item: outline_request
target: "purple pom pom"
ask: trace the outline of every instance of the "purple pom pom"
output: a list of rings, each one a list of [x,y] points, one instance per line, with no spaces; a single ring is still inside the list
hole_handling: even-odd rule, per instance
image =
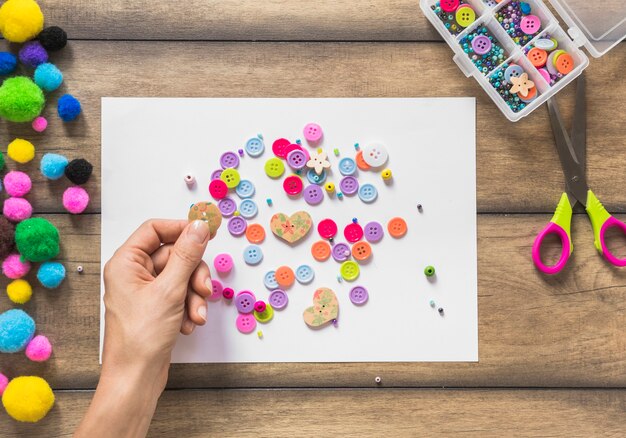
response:
[[[48,61],[48,53],[44,48],[39,41],[32,41],[24,44],[19,53],[19,58],[22,64],[29,67],[34,68]]]

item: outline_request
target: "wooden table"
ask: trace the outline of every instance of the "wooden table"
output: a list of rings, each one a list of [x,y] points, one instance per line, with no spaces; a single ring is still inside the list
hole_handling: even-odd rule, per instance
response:
[[[38,425],[19,425],[0,412],[1,436],[70,436],[89,403],[98,378],[100,199],[100,98],[104,96],[253,97],[406,97],[477,96],[479,363],[173,365],[168,388],[160,403],[150,433],[154,436],[400,436],[463,435],[488,436],[622,436],[626,427],[626,271],[607,266],[594,249],[589,223],[580,210],[574,220],[576,254],[563,274],[549,279],[538,274],[530,262],[530,248],[536,232],[549,220],[564,185],[545,108],[515,125],[508,122],[473,80],[466,79],[451,60],[452,53],[422,16],[416,0],[262,0],[185,0],[109,0],[103,3],[83,0],[41,0],[47,23],[65,27],[72,40],[66,49],[52,57],[65,74],[65,85],[53,98],[67,91],[81,98],[85,113],[74,123],[62,124],[49,105],[50,126],[45,134],[36,134],[28,127],[0,123],[3,146],[16,136],[31,139],[37,146],[37,159],[27,166],[34,178],[35,190],[30,196],[37,213],[56,223],[62,235],[62,259],[70,273],[59,291],[38,290],[25,308],[54,343],[54,357],[46,364],[29,363],[23,355],[0,355],[0,367],[7,375],[34,374],[46,377],[56,391],[57,407]],[[626,213],[626,136],[624,106],[626,99],[626,44],[621,44],[602,59],[593,59],[588,70],[588,181],[611,212]],[[45,182],[36,169],[45,152],[61,152],[72,158],[85,157],[97,167],[88,187],[93,200],[87,214],[74,218],[64,213],[59,199],[66,182]],[[570,120],[573,103],[572,86],[560,98],[565,119]],[[0,311],[12,307],[5,294],[1,294]],[[624,253],[626,241],[620,241],[616,251]],[[85,266],[82,276],[75,271],[78,264]],[[382,376],[382,385],[376,386],[374,376]]]

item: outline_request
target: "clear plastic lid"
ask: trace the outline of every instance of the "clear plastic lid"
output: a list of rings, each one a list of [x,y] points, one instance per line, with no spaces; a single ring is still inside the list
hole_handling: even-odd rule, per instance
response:
[[[550,0],[550,2],[565,21],[570,27],[570,36],[577,42],[582,37],[580,41],[595,58],[603,55],[625,38],[626,34],[626,0],[606,0],[602,1],[584,0]],[[581,35],[576,35],[576,30],[580,31]]]

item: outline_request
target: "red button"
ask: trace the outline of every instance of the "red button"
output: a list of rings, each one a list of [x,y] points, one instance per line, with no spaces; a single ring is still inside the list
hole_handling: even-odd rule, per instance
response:
[[[458,0],[441,0],[440,5],[441,9],[445,12],[453,12],[459,7],[460,1]]]
[[[288,195],[293,196],[297,195],[301,193],[303,189],[303,183],[300,177],[293,175],[286,178],[283,183],[283,187],[285,191]]]
[[[216,199],[221,199],[225,198],[228,193],[228,188],[225,182],[217,179],[212,181],[209,185],[209,191],[212,197]]]
[[[328,239],[335,236],[337,233],[338,228],[336,223],[331,219],[325,219],[320,221],[318,225],[318,232],[322,238]]]
[[[286,149],[291,143],[290,141],[284,138],[280,138],[275,141],[274,142],[272,146],[272,150],[275,155],[281,158],[285,158],[287,154],[285,153]]]
[[[351,223],[345,227],[344,231],[344,235],[347,240],[352,243],[359,241],[363,236],[364,233],[362,227],[357,223]]]

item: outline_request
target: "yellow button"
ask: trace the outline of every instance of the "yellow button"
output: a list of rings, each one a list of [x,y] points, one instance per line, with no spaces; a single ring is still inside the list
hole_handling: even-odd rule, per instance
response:
[[[240,180],[240,176],[237,170],[233,168],[224,169],[220,177],[221,180],[226,183],[227,187],[231,189],[236,188],[239,184]]]
[[[467,6],[463,6],[458,8],[456,12],[456,21],[461,27],[465,28],[469,26],[476,20],[476,16],[475,12],[471,7]]]
[[[274,315],[274,311],[272,307],[269,303],[268,304],[267,302],[265,311],[261,312],[257,312],[256,310],[253,311],[255,319],[259,322],[262,323],[266,323],[270,321],[273,317]]]
[[[356,280],[359,276],[360,272],[360,268],[356,262],[350,260],[342,263],[340,269],[341,276],[347,281],[352,281]]]
[[[284,163],[278,158],[275,157],[268,160],[265,164],[264,168],[267,175],[271,178],[278,178],[284,174],[285,168]]]

